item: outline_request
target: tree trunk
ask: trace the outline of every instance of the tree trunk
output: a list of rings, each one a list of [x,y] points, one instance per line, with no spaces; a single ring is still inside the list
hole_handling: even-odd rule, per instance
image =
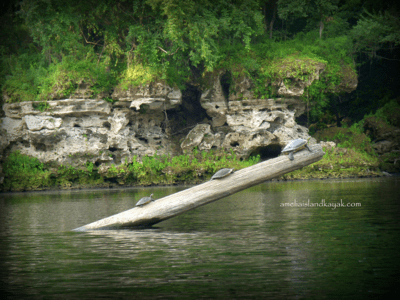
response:
[[[204,183],[157,200],[141,207],[135,207],[131,209],[75,229],[73,231],[83,231],[95,229],[114,228],[139,227],[150,226],[206,204],[228,196],[271,179],[293,171],[318,161],[323,158],[324,153],[320,145],[310,146],[312,152],[305,149],[294,154],[294,160],[290,160],[286,154],[257,164],[235,172],[223,178],[210,181]]]
[[[273,11],[273,15],[270,23],[270,34],[269,36],[271,40],[272,38],[273,30],[273,26],[275,19],[277,8],[277,4],[275,3]]]
[[[320,25],[319,34],[321,40],[322,38],[322,33],[324,28],[324,24],[322,18],[319,25]]]

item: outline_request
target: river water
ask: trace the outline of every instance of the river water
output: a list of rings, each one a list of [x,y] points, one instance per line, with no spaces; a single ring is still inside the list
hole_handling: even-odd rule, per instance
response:
[[[0,194],[0,291],[9,299],[229,299],[377,299],[394,291],[399,285],[400,257],[399,253],[400,237],[400,178],[357,179],[283,182],[267,182],[160,223],[148,229],[101,230],[86,232],[70,232],[75,228],[131,208],[142,197],[154,192],[154,198],[160,198],[188,187],[170,187],[39,192],[35,193]]]

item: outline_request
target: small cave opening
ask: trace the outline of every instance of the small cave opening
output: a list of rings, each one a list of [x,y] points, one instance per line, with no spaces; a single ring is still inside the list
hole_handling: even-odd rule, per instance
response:
[[[113,147],[109,147],[109,149],[108,150],[112,152],[115,152],[119,150],[118,148]]]
[[[116,178],[104,178],[104,181],[108,183],[117,184],[118,184],[118,182]]]
[[[228,100],[229,96],[229,92],[231,84],[232,84],[232,76],[230,72],[226,72],[221,76],[220,81],[221,87],[224,94],[226,100]]]
[[[281,153],[282,148],[278,145],[276,144],[272,144],[270,145],[256,148],[250,155],[251,156],[255,156],[260,155],[261,161],[263,161],[274,158],[278,157]]]
[[[111,124],[108,122],[104,122],[103,125],[105,128],[110,129],[111,129]]]
[[[232,142],[230,144],[231,147],[235,147],[239,146],[239,143],[236,141]]]
[[[47,147],[47,145],[43,143],[33,143],[33,145],[36,151],[40,151],[45,152],[51,150],[51,147]]]
[[[146,114],[146,111],[147,113],[150,107],[148,104],[141,104],[140,107],[139,113],[142,114]]]
[[[142,137],[138,137],[139,140],[144,142],[147,143],[148,143],[148,139]]]
[[[168,124],[167,124],[170,129],[172,134],[181,133],[186,133],[196,125],[200,123],[204,123],[204,120],[209,121],[211,120],[206,111],[201,105],[200,101],[201,95],[201,90],[196,86],[189,84],[188,83],[182,91],[182,105],[174,109],[168,110]]]
[[[82,127],[78,124],[74,124],[73,128],[74,127],[76,128],[80,128]]]
[[[309,121],[306,114],[301,114],[303,115],[298,116],[295,120],[297,124],[308,128],[310,124],[309,125]]]
[[[21,145],[26,148],[28,148],[32,145],[27,141],[23,140],[22,142],[21,140]]]

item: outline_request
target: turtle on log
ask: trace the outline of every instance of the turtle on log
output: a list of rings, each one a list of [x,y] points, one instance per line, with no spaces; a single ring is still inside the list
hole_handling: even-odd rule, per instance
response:
[[[223,168],[218,171],[211,177],[210,181],[214,179],[219,179],[227,176],[232,173],[235,169],[233,168]]]
[[[293,153],[301,150],[305,148],[307,148],[311,153],[312,151],[307,144],[307,141],[303,139],[297,139],[290,141],[284,148],[281,153],[288,154],[290,160],[294,160],[294,158]]]
[[[142,206],[151,202],[152,201],[154,201],[153,197],[152,199],[153,193],[148,197],[144,197],[139,200],[136,205],[137,206]]]

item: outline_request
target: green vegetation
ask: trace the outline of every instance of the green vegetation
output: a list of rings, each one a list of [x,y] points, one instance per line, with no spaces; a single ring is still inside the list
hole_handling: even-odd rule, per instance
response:
[[[339,86],[357,78],[352,56],[352,44],[349,36],[340,36],[328,38],[321,40],[315,32],[296,34],[291,40],[283,41],[276,41],[269,39],[261,41],[254,45],[251,51],[241,51],[221,62],[220,67],[231,72],[233,79],[232,93],[236,93],[235,88],[235,81],[239,81],[244,76],[251,78],[255,85],[254,90],[256,97],[263,98],[277,98],[277,83],[283,80],[287,87],[291,87],[301,81],[307,82],[318,74],[320,69],[324,69],[318,80],[314,81],[312,85],[306,88],[302,98],[309,104],[311,117],[315,119],[323,113],[323,109],[328,105],[330,100],[329,95],[340,90]]]
[[[374,146],[374,140],[380,136],[395,131],[393,125],[399,126],[400,114],[400,105],[396,100],[392,100],[378,110],[373,114],[365,115],[363,119],[349,127],[333,127],[318,131],[314,136],[319,141],[334,141],[338,146],[332,150],[328,150],[322,160],[312,165],[283,176],[286,178],[314,178],[337,177],[353,177],[378,176],[380,171],[399,172],[400,168],[400,164],[394,163],[398,157],[398,153],[389,153],[379,156],[376,152]]]
[[[324,70],[313,84],[305,89],[303,99],[310,110],[306,124],[314,123],[310,131],[320,140],[332,140],[338,143],[339,150],[345,148],[347,152],[328,151],[326,157],[316,164],[290,174],[286,178],[318,176],[314,174],[337,177],[358,174],[375,174],[385,164],[389,165],[394,158],[392,154],[378,159],[374,149],[374,140],[379,133],[392,131],[392,126],[400,126],[399,107],[386,87],[387,80],[377,88],[360,83],[356,95],[344,95],[342,91],[362,72],[371,72],[362,68],[383,60],[385,55],[400,44],[400,28],[395,7],[385,1],[335,0],[241,0],[237,1],[153,0],[90,0],[86,1],[36,0],[12,0],[0,13],[0,87],[2,94],[0,104],[27,101],[36,101],[33,107],[42,112],[50,110],[47,100],[69,98],[80,88],[91,98],[99,97],[113,104],[112,92],[158,81],[165,81],[184,90],[188,84],[198,86],[222,71],[229,86],[228,93],[240,93],[240,79],[249,77],[254,85],[255,95],[260,98],[277,98],[276,83],[282,80],[289,87],[310,79],[323,66]],[[154,156],[112,167],[102,174],[92,162],[80,167],[44,165],[35,159],[14,152],[3,164],[5,179],[2,190],[16,190],[79,186],[106,186],[110,184],[171,184],[203,181],[209,178],[217,169],[228,166],[240,169],[257,160],[238,161],[233,153],[200,153],[196,150],[191,154],[175,157]],[[326,128],[334,122],[340,127]],[[343,121],[343,117],[352,117],[351,121]],[[144,106],[139,113],[147,113]]]
[[[0,190],[5,191],[38,190],[56,188],[100,187],[116,185],[165,185],[191,183],[198,183],[208,179],[218,170],[225,167],[232,167],[236,169],[244,168],[259,162],[260,156],[252,157],[244,161],[239,160],[233,152],[220,151],[200,152],[195,148],[192,153],[173,157],[155,155],[151,157],[145,156],[140,162],[135,155],[131,163],[126,162],[116,167],[113,163],[104,173],[99,173],[98,168],[91,162],[87,162],[83,167],[63,166],[57,166],[40,163],[38,159],[15,152],[8,157],[4,165],[5,173],[5,178]]]
[[[310,179],[333,178],[365,177],[370,177],[381,176],[381,172],[379,166],[379,161],[377,156],[371,155],[353,148],[335,148],[333,149],[324,149],[325,154],[323,159],[313,164],[287,174],[283,175],[282,179],[290,180],[293,179]]]
[[[0,86],[6,102],[41,101],[70,97],[80,86],[92,97],[100,96],[112,103],[111,94],[115,87],[126,88],[155,81],[164,80],[183,89],[188,82],[198,84],[199,79],[214,71],[224,69],[231,73],[233,81],[244,74],[253,79],[256,94],[263,98],[274,97],[276,92],[270,83],[289,76],[285,83],[289,85],[308,78],[318,64],[323,63],[326,67],[319,80],[310,86],[304,95],[304,99],[312,109],[311,116],[315,121],[333,100],[328,95],[338,93],[338,86],[348,79],[356,76],[354,60],[362,58],[358,55],[367,52],[370,58],[376,58],[380,48],[400,44],[399,26],[394,9],[383,2],[365,1],[269,0],[214,1],[174,0],[69,1],[53,0],[15,0],[0,14],[2,45],[0,49]]]

